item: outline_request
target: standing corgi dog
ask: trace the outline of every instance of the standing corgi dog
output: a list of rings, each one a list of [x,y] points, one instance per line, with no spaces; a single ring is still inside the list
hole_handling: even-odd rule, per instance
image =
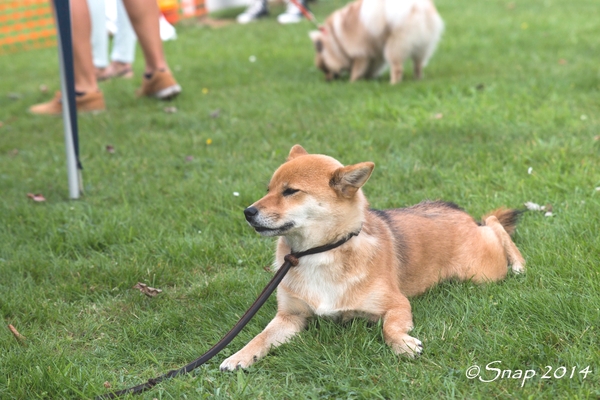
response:
[[[443,22],[431,0],[357,0],[338,10],[329,16],[320,30],[311,31],[310,35],[316,50],[315,65],[323,71],[327,80],[338,78],[341,72],[349,70],[351,82],[364,77],[369,78],[379,75],[387,63],[390,67],[390,83],[395,84],[402,80],[404,62],[408,59],[413,59],[415,79],[421,79],[423,69],[434,52],[444,28]]]
[[[221,371],[248,367],[267,354],[270,348],[285,343],[305,327],[309,318],[316,315],[347,319],[362,315],[374,321],[382,319],[384,339],[395,353],[414,356],[422,352],[422,342],[408,334],[413,327],[411,307],[407,297],[418,295],[442,280],[449,279],[471,280],[478,283],[501,280],[506,276],[510,264],[514,273],[524,272],[525,261],[509,235],[514,232],[519,212],[514,210],[499,209],[490,213],[479,224],[455,204],[436,201],[426,201],[408,208],[381,210],[371,210],[361,189],[375,168],[371,161],[343,167],[336,159],[323,155],[309,154],[298,144],[291,149],[286,162],[276,170],[268,186],[268,194],[243,211],[248,222],[260,235],[279,236],[275,259],[275,267],[283,263],[285,255],[336,242],[354,233],[359,234],[335,249],[301,258],[298,265],[290,270],[279,285],[277,293],[278,309],[276,316],[265,329],[237,353],[222,362]]]

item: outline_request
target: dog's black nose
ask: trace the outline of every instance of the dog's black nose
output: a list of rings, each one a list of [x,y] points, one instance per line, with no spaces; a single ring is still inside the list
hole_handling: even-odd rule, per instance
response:
[[[258,209],[256,207],[250,206],[244,210],[245,218],[246,216],[247,221],[251,221],[258,213]]]

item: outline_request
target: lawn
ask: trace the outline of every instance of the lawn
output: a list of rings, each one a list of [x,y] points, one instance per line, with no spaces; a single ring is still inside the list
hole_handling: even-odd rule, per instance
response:
[[[164,382],[139,399],[220,398],[296,399],[561,398],[599,398],[600,392],[600,10],[597,0],[538,0],[500,1],[436,0],[447,28],[422,81],[414,81],[409,67],[403,83],[390,87],[387,74],[374,81],[326,83],[313,64],[313,49],[307,34],[310,22],[280,27],[274,19],[283,6],[274,7],[268,20],[245,26],[233,24],[218,28],[188,23],[178,26],[178,40],[164,43],[169,62],[184,92],[170,104],[134,97],[144,65],[138,52],[135,79],[102,82],[108,111],[79,118],[85,197],[69,201],[61,119],[28,115],[28,106],[47,99],[59,88],[56,48],[0,56],[0,185],[0,399],[92,398],[112,389],[123,389],[183,365],[202,354],[229,330],[270,279],[274,240],[258,236],[244,221],[242,210],[264,194],[270,176],[296,142],[311,152],[328,154],[347,164],[373,160],[377,167],[364,190],[374,208],[409,206],[427,198],[456,202],[477,218],[498,206],[521,208],[526,201],[552,206],[552,216],[532,211],[523,215],[514,240],[527,261],[528,272],[496,284],[445,283],[412,300],[416,337],[424,341],[424,355],[414,360],[396,357],[383,342],[380,325],[357,320],[343,326],[327,319],[315,319],[304,332],[245,372],[221,373],[218,365],[264,328],[277,310],[272,297],[247,327],[220,355],[190,375]],[[311,6],[320,20],[345,1],[321,0]],[[164,291],[153,299],[132,288],[138,281]],[[481,379],[467,379],[473,365],[481,367]],[[8,329],[10,323],[26,338],[20,343]],[[33,202],[26,193],[42,193],[46,202]]]

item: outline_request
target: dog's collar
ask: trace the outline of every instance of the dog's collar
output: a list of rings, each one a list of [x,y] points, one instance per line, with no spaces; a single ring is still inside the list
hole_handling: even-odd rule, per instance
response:
[[[342,245],[348,241],[354,236],[358,236],[362,228],[362,226],[358,230],[349,234],[336,242],[320,246],[314,247],[304,251],[298,252],[292,252],[284,257],[284,260],[290,262],[293,266],[297,266],[299,262],[299,258],[304,256],[311,255],[328,251],[336,248]]]
[[[342,54],[342,56],[346,58],[347,60],[352,61],[352,59],[346,51],[339,40],[335,31],[335,26],[332,26],[332,30],[331,28],[330,31],[331,36]]]

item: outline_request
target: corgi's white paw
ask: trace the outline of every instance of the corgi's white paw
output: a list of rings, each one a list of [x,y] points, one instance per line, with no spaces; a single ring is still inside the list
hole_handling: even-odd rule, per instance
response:
[[[423,350],[423,346],[421,341],[407,334],[403,334],[400,340],[392,345],[393,350],[398,354],[405,355],[412,358],[421,354]]]
[[[258,356],[246,356],[240,351],[223,361],[220,367],[220,371],[233,371],[239,369],[246,369],[258,360]]]
[[[517,274],[521,274],[525,273],[525,266],[520,263],[515,263],[511,265],[511,270],[512,268],[513,273]]]

